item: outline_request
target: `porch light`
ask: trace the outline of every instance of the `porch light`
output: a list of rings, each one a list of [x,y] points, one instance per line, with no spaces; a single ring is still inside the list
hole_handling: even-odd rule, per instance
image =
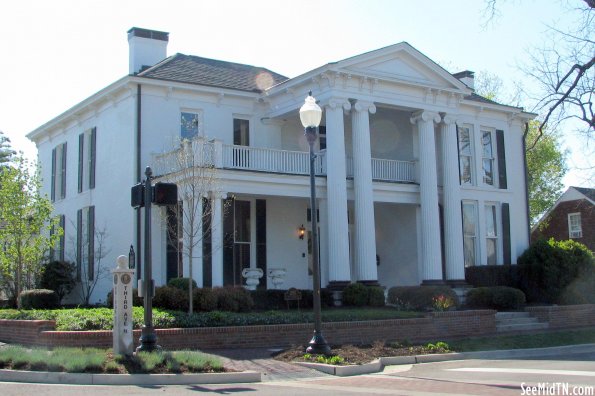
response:
[[[298,231],[299,239],[303,240],[305,235],[305,230],[306,232],[304,225],[302,224],[298,229]]]
[[[306,350],[307,353],[329,355],[331,354],[331,350],[323,336],[321,330],[321,319],[320,272],[318,244],[318,234],[317,225],[314,217],[317,212],[316,207],[315,174],[315,162],[316,156],[314,152],[314,144],[317,138],[317,130],[322,117],[322,110],[317,104],[310,90],[304,104],[299,111],[301,122],[305,130],[305,135],[309,144],[310,164],[310,209],[313,217],[311,234],[313,277],[313,299],[314,321],[314,334]],[[300,239],[303,239],[305,232],[303,225],[300,229]]]

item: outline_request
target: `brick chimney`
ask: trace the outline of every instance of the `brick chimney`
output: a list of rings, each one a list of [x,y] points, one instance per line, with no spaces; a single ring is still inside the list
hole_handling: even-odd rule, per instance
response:
[[[470,88],[474,90],[474,73],[473,71],[465,70],[465,71],[454,73],[453,76],[458,79]]]
[[[169,32],[164,32],[134,27],[128,31],[129,55],[129,74],[136,74],[148,67],[153,66],[167,57],[167,47],[169,36]]]

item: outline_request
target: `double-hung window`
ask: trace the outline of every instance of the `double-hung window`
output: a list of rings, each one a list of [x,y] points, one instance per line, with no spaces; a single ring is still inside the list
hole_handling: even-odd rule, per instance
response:
[[[96,128],[92,128],[79,135],[79,151],[78,174],[78,193],[82,192],[86,190],[95,188],[96,140]]]
[[[458,139],[459,163],[460,181],[461,185],[469,185],[473,184],[473,150],[472,129],[467,126],[458,126]]]
[[[200,120],[198,112],[186,111],[182,111],[180,119],[180,138],[190,140],[199,135]]]
[[[94,206],[90,206],[78,210],[77,215],[77,279],[93,280],[95,278],[94,263],[94,259],[95,249],[94,245],[95,233],[95,210]]]
[[[52,151],[52,167],[51,190],[51,200],[54,201],[64,199],[66,194],[66,177],[67,143],[65,142],[55,147]]]
[[[498,239],[497,214],[495,204],[486,204],[485,207],[486,236],[486,242],[487,264],[490,265],[497,265]]]
[[[582,229],[581,218],[581,214],[580,212],[578,213],[572,213],[568,214],[569,239],[570,238],[582,238]]]
[[[465,267],[468,267],[476,265],[477,249],[477,203],[474,201],[463,201],[462,205],[463,219],[463,238],[464,260]]]
[[[494,174],[495,166],[494,145],[493,132],[489,130],[481,130],[482,138],[482,159],[483,181],[484,184],[494,186]]]

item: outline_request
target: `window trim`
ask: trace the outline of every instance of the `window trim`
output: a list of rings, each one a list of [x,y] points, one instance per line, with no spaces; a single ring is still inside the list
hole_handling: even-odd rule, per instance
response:
[[[499,184],[498,165],[497,138],[495,129],[488,127],[480,127],[481,137],[481,160],[482,182],[483,186],[489,186],[497,189]],[[484,157],[483,143],[484,133],[490,133],[491,157]],[[492,183],[486,183],[486,179],[484,165],[483,165],[485,160],[491,160],[492,176]]]
[[[583,237],[582,228],[582,219],[581,212],[575,212],[567,214],[568,228],[569,239],[578,239]],[[578,229],[573,229],[572,222],[572,218],[578,218]]]
[[[475,164],[475,159],[474,126],[470,124],[457,125],[457,146],[459,169],[459,184],[462,186],[472,186],[476,185]],[[463,155],[461,147],[461,130],[465,128],[468,132],[469,142],[469,155]],[[463,181],[463,175],[462,158],[467,156],[469,159],[469,181]]]

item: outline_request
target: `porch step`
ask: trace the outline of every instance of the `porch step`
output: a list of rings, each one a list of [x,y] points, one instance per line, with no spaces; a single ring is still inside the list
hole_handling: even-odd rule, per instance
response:
[[[498,312],[496,315],[496,328],[497,332],[507,332],[530,331],[546,329],[550,326],[548,323],[539,322],[537,318],[533,317],[527,312]]]

